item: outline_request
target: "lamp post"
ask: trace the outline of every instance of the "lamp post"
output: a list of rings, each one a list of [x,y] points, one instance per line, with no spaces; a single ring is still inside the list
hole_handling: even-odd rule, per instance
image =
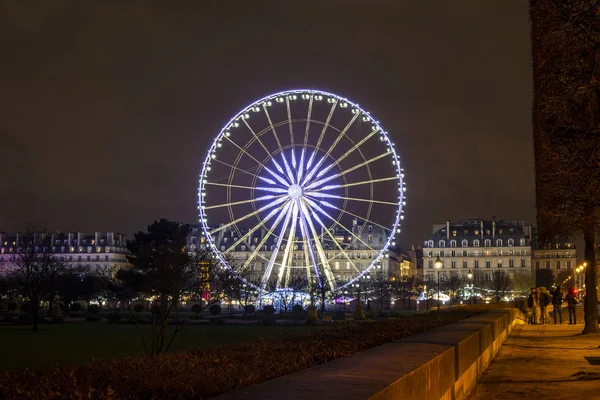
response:
[[[470,283],[469,299],[469,303],[470,305],[472,304],[473,292],[473,284],[471,283],[473,279],[473,274],[470,269],[467,275],[467,278]]]
[[[434,263],[434,266],[437,271],[437,275],[438,291],[437,295],[438,305],[438,310],[440,310],[440,298],[439,300],[440,292],[440,268],[441,270],[443,264],[439,257],[440,256],[438,256]]]

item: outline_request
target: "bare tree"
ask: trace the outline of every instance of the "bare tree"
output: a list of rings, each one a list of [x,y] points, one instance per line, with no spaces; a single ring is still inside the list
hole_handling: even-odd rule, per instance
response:
[[[456,272],[451,272],[450,274],[444,283],[444,287],[449,293],[451,300],[451,304],[453,304],[458,292],[463,286],[464,282],[459,276]]]
[[[379,308],[381,310],[390,308],[391,299],[393,291],[393,287],[387,274],[387,273],[381,270],[378,270],[371,274],[371,278],[369,281],[369,288],[375,300],[378,302]]]
[[[585,260],[591,268],[586,269],[585,325],[583,333],[599,333],[597,305],[597,260],[596,247],[600,222],[600,115],[598,87],[600,80],[600,35],[599,0],[530,0],[534,77],[534,94],[533,109],[536,186],[536,202],[540,240],[547,243],[577,235],[583,235],[585,246]]]
[[[38,318],[43,303],[51,301],[57,293],[60,280],[66,269],[62,259],[56,256],[52,250],[50,236],[43,230],[38,228],[34,225],[30,225],[27,229],[25,234],[16,245],[16,250],[13,254],[12,259],[13,269],[8,274],[18,292],[29,302],[33,320],[33,330],[38,330]]]
[[[190,230],[188,225],[162,219],[151,224],[145,232],[138,232],[128,246],[131,252],[130,261],[133,268],[117,272],[117,277],[123,281],[126,286],[136,287],[136,291],[154,296],[157,307],[153,313],[150,349],[143,343],[148,354],[155,355],[168,351],[176,336],[185,325],[177,312],[175,330],[170,338],[166,338],[166,327],[173,307],[177,307],[185,294],[209,290],[211,302],[220,301],[225,290],[235,278],[227,269],[214,260],[209,253],[190,249],[187,245],[187,236]]]
[[[512,280],[509,274],[502,271],[495,271],[492,275],[492,280],[488,283],[488,287],[492,292],[497,301],[500,301],[511,288],[512,284]]]

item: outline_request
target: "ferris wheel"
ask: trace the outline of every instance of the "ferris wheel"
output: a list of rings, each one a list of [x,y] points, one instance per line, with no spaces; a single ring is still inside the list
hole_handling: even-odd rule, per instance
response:
[[[400,228],[405,202],[404,173],[393,143],[377,121],[359,105],[337,95],[317,90],[300,89],[275,93],[254,102],[235,115],[215,137],[205,158],[200,175],[198,209],[205,242],[217,258],[247,283],[262,292],[286,288],[293,276],[303,276],[333,291],[341,289],[359,279],[380,262]],[[251,270],[256,279],[252,281],[245,278]],[[381,240],[373,240],[374,233],[379,233]]]

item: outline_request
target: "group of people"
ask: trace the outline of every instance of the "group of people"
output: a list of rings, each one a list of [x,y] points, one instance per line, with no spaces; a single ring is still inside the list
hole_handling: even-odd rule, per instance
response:
[[[550,311],[549,306],[552,305],[553,318],[554,324],[563,323],[562,308],[564,303],[566,302],[569,315],[569,324],[577,324],[576,311],[576,306],[579,302],[575,289],[571,287],[568,288],[566,295],[564,296],[560,286],[558,286],[549,292],[545,287],[531,288],[530,294],[528,298],[527,303],[529,309],[528,316],[528,323],[533,324],[546,324],[550,323]]]

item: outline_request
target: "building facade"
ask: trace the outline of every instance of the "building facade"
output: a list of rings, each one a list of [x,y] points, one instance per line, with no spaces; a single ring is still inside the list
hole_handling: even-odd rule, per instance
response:
[[[539,245],[534,248],[532,252],[532,264],[534,272],[537,276],[541,270],[551,270],[553,279],[555,279],[560,275],[562,271],[567,271],[572,274],[577,266],[577,257],[575,244],[570,242],[557,242],[545,245]]]
[[[531,242],[532,228],[521,221],[514,221],[474,219],[463,222],[455,223],[437,224],[433,226],[433,235],[424,242],[422,272],[424,281],[437,282],[438,272],[434,267],[438,256],[442,264],[439,274],[439,281],[444,282],[453,274],[466,281],[469,271],[474,275],[473,279],[477,281],[491,281],[495,271],[503,271],[513,277],[517,274],[526,274],[531,276],[532,270],[531,261],[532,251]]]
[[[351,233],[340,229],[333,229],[327,234],[322,228],[319,236],[324,239],[320,242],[328,264],[338,285],[348,282],[371,264],[384,247],[387,237],[383,229],[376,226],[367,225],[361,232],[359,222],[354,220]],[[247,263],[247,274],[256,280],[265,274],[271,256],[275,250],[277,236],[272,235],[263,243],[267,230],[262,228],[248,234],[248,230],[239,231],[227,226],[213,235],[212,240],[219,251],[226,254],[238,265]],[[371,274],[379,271],[387,276],[394,274],[399,276],[403,260],[397,256],[395,250],[389,249],[379,260],[371,270]],[[288,259],[289,269],[293,273],[306,275],[307,268],[307,254],[300,240],[294,246]],[[195,246],[208,251],[208,247],[200,226],[195,225],[188,238],[188,244],[191,248]],[[279,265],[283,262],[284,251],[279,251],[274,264]],[[257,250],[259,243],[262,247]],[[335,238],[335,244],[331,238]],[[245,239],[240,241],[241,236]],[[340,249],[344,250],[343,254]]]
[[[127,256],[128,252],[124,235],[112,232],[96,232],[92,234],[86,234],[79,232],[53,232],[55,233],[34,234],[34,237],[19,233],[11,235],[4,233],[0,233],[0,272],[7,272],[14,267],[15,259],[21,250],[31,246],[35,246],[46,252],[50,252],[63,261],[70,268],[80,268],[86,271],[99,271],[114,272],[121,268],[129,266]]]

